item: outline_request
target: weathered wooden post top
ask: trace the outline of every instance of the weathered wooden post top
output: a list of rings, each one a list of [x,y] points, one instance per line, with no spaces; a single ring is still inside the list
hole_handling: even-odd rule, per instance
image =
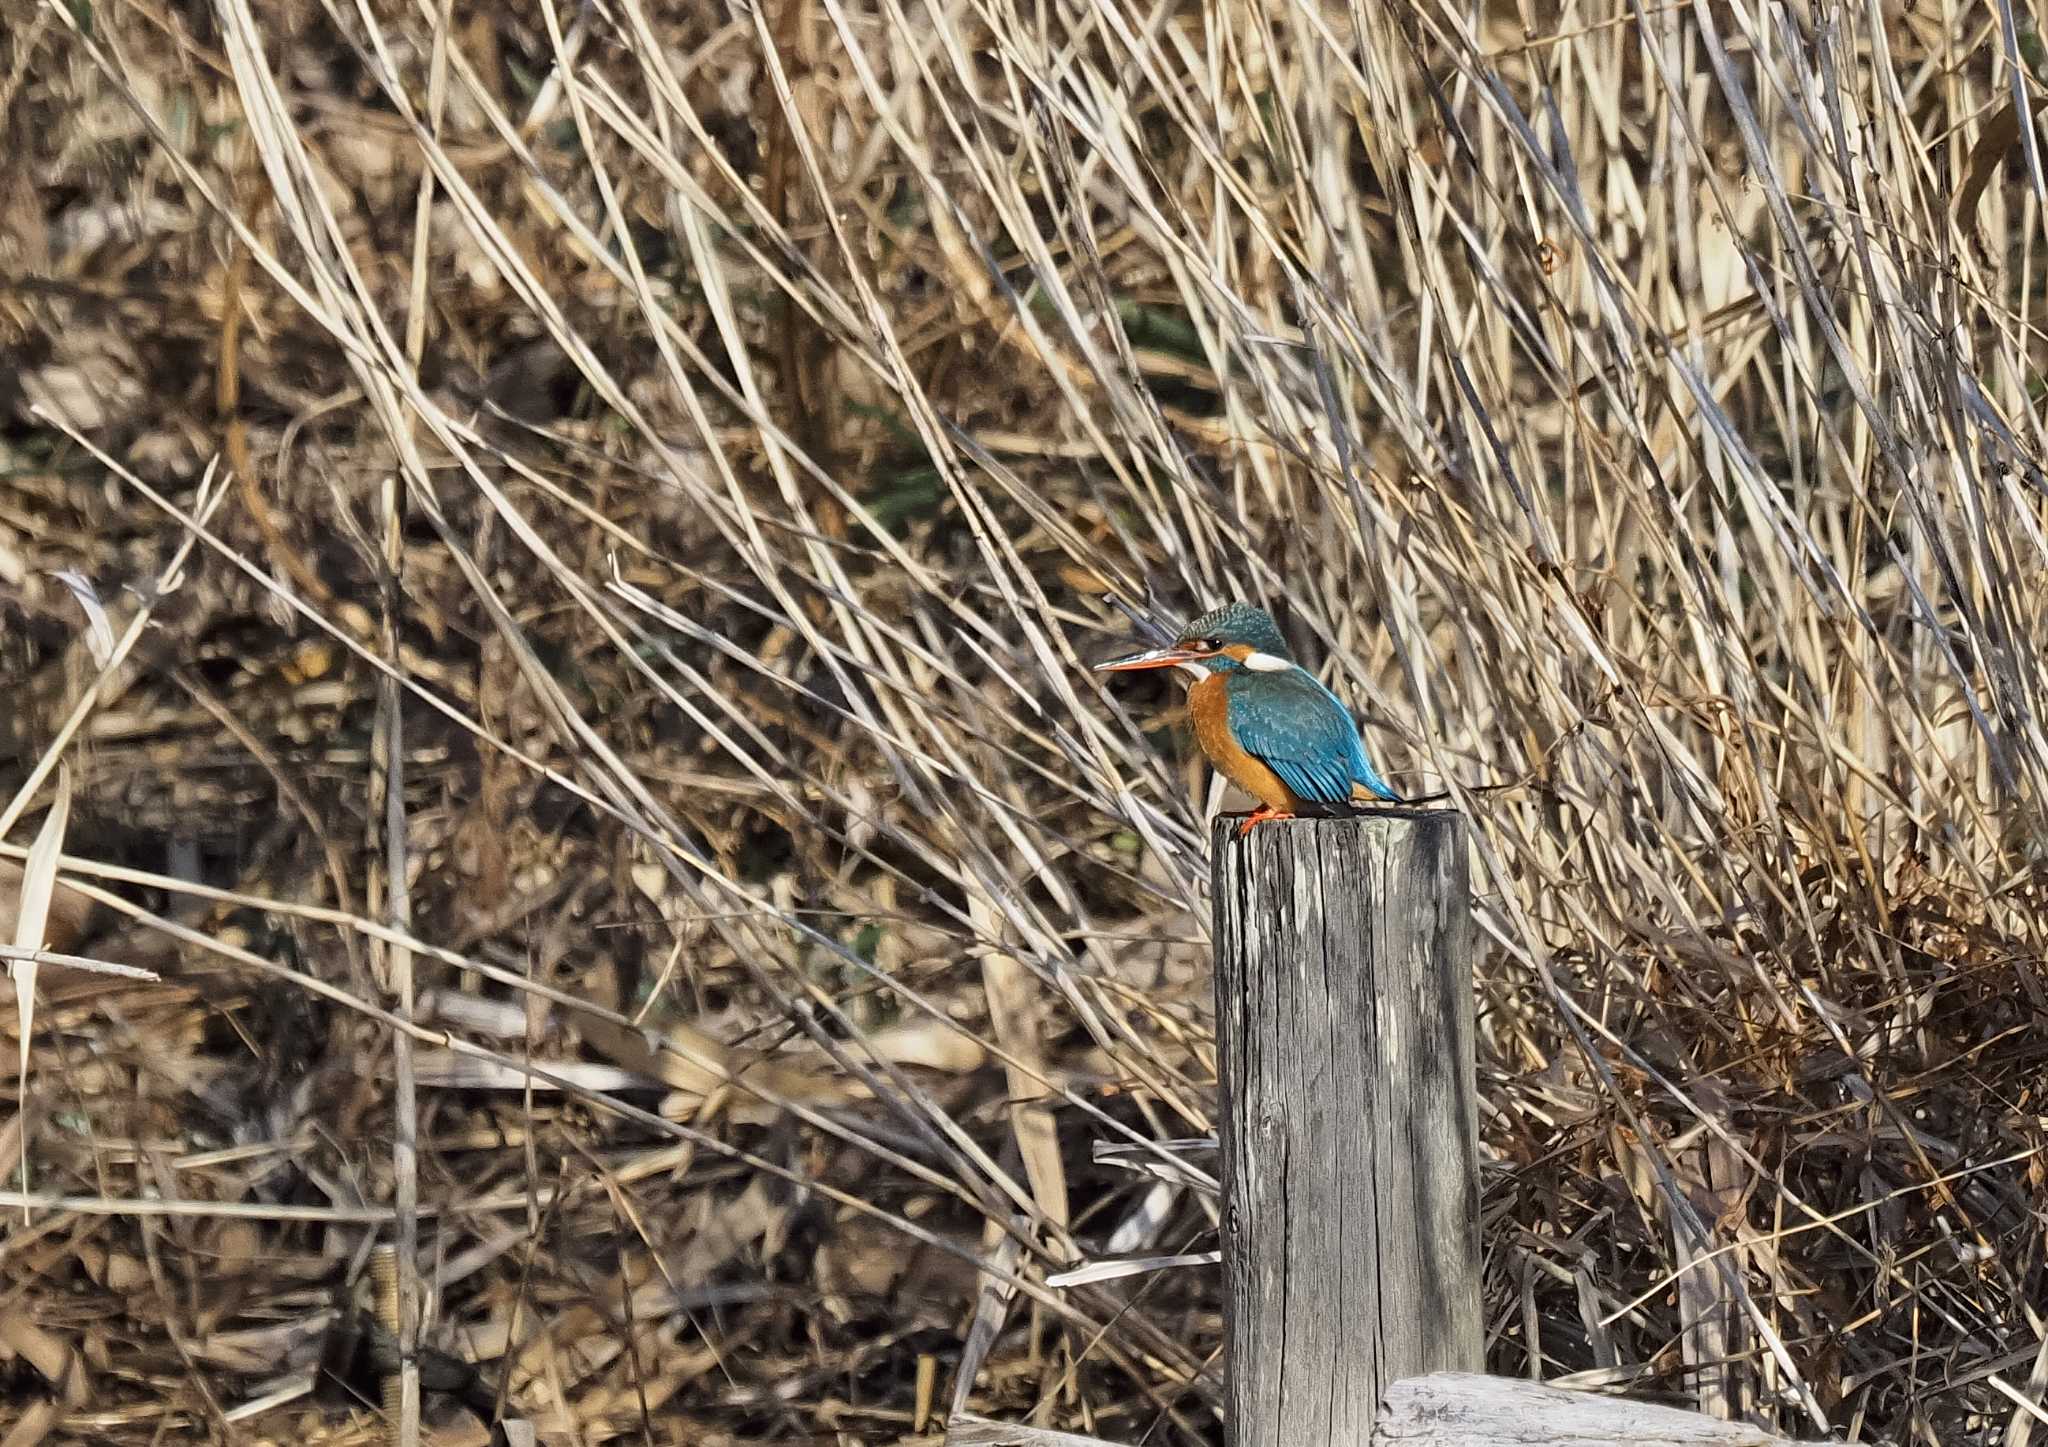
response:
[[[1470,909],[1464,819],[1453,811],[1388,808],[1359,816],[1266,823],[1240,835],[1236,816],[1214,822],[1212,873],[1220,1067],[1226,1338],[1226,1430],[1235,1447],[1365,1447],[1388,1387],[1399,1378],[1440,1370],[1484,1369],[1479,1283],[1478,1184]]]

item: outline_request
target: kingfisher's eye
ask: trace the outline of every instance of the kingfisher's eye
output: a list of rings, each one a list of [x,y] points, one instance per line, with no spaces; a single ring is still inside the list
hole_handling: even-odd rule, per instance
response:
[[[1205,653],[1219,653],[1222,647],[1221,640],[1213,637],[1195,639],[1189,646],[1194,651]]]

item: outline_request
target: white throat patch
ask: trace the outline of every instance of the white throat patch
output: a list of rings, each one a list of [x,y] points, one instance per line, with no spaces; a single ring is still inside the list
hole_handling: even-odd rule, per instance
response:
[[[1254,671],[1271,673],[1289,671],[1296,666],[1286,658],[1263,652],[1253,652],[1245,659],[1244,666]]]

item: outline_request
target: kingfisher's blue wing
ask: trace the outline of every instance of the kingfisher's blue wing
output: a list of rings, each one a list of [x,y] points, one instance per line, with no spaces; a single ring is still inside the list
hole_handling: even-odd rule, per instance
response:
[[[1386,801],[1399,798],[1370,764],[1354,721],[1339,699],[1306,671],[1297,667],[1285,672],[1234,671],[1228,682],[1231,727],[1240,746],[1266,763],[1298,798],[1322,804],[1340,804],[1350,799],[1354,782]]]

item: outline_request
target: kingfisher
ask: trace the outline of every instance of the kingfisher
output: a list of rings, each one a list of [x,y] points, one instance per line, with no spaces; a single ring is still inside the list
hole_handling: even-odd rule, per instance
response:
[[[1206,614],[1184,629],[1174,643],[1096,665],[1098,673],[1176,667],[1194,676],[1187,700],[1198,744],[1214,767],[1260,802],[1239,828],[1240,837],[1260,822],[1340,809],[1360,790],[1385,802],[1402,801],[1372,765],[1352,716],[1335,694],[1291,658],[1280,630],[1266,611],[1235,601]]]

